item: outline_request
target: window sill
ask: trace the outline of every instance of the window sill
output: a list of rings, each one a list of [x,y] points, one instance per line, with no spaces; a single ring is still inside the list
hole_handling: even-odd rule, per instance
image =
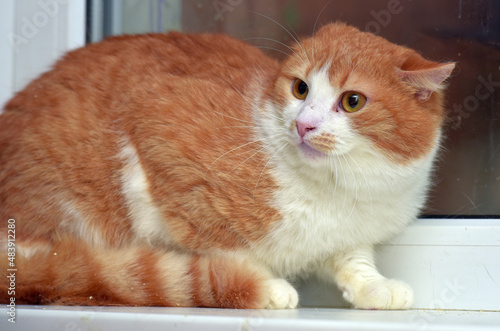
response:
[[[500,312],[460,311],[436,311],[420,310],[398,311],[367,311],[347,309],[325,309],[305,308],[293,310],[235,310],[184,308],[110,307],[66,307],[24,306],[17,309],[16,324],[9,323],[5,313],[0,321],[0,330],[11,330],[91,330],[123,331],[132,330],[203,330],[207,331],[242,330],[284,330],[288,331],[297,330],[419,330],[472,330],[477,331],[498,329],[500,322]]]

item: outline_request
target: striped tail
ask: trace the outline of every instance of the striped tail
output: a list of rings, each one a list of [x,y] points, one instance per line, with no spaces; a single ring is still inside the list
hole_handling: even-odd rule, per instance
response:
[[[99,305],[155,306],[188,307],[247,308],[283,308],[297,306],[296,293],[285,280],[271,279],[268,271],[250,264],[245,260],[221,256],[205,256],[169,251],[156,250],[143,247],[107,249],[91,248],[80,242],[67,240],[51,247],[50,251],[38,252],[28,257],[16,256],[16,267],[15,278],[13,283],[4,261],[8,261],[6,253],[1,255],[1,265],[0,303],[9,303],[11,296],[8,290],[15,284],[15,304]]]

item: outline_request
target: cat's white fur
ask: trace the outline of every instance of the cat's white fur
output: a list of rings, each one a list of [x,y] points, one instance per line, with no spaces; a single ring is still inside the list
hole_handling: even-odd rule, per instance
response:
[[[91,218],[85,217],[72,201],[60,199],[60,207],[65,216],[59,226],[65,230],[95,247],[105,247],[106,243],[99,228],[92,226],[88,223],[91,222]]]
[[[132,220],[132,231],[139,242],[144,242],[150,244],[161,244],[168,245],[172,242],[167,229],[167,225],[163,219],[160,209],[154,204],[153,199],[149,191],[149,184],[147,180],[145,172],[141,164],[137,151],[128,138],[124,138],[122,148],[118,156],[123,163],[121,170],[122,193],[127,202],[130,217]]]

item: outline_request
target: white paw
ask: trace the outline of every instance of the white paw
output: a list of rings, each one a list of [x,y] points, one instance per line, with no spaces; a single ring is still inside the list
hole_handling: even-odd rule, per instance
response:
[[[296,308],[298,304],[298,293],[286,280],[282,279],[271,279],[266,281],[268,300],[264,307],[268,309],[275,309]]]
[[[383,309],[390,310],[409,309],[413,302],[413,291],[406,283],[391,279],[384,279],[366,284],[357,294],[355,298],[353,298],[352,302],[356,308],[365,309]]]

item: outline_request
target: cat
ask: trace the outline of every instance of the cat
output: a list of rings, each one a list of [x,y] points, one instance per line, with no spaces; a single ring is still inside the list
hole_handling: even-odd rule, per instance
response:
[[[353,307],[364,309],[405,309],[412,306],[413,291],[405,282],[383,277],[374,264],[374,246],[398,234],[417,217],[424,204],[435,157],[438,153],[445,114],[443,89],[456,64],[428,61],[415,51],[343,23],[329,23],[312,36],[288,48],[290,56],[278,63],[255,47],[224,35],[171,33],[116,37],[70,52],[8,102],[0,119],[1,303],[10,302],[6,280],[8,242],[15,242],[15,303],[21,304],[184,306],[232,308],[296,308],[300,298],[290,282],[296,277],[313,274],[336,284]]]

